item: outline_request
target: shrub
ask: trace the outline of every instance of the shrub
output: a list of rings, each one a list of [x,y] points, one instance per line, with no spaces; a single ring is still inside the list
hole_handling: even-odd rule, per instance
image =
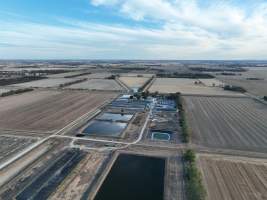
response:
[[[190,136],[186,120],[186,116],[182,101],[181,93],[174,93],[176,94],[171,94],[167,97],[170,99],[174,100],[176,104],[176,108],[178,108],[179,112],[179,123],[181,127],[182,131],[182,134],[183,142],[189,142]]]

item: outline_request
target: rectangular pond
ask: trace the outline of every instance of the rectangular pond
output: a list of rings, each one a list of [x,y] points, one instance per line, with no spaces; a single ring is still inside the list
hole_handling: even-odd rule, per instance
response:
[[[117,121],[130,121],[133,116],[134,115],[129,114],[125,114],[113,113],[105,113],[98,118],[98,119],[102,120]]]
[[[163,200],[164,190],[164,181],[165,163],[165,159],[152,157],[140,156],[135,155],[121,154],[117,159],[111,169],[98,192],[94,200],[109,200],[113,199],[120,200]]]
[[[116,137],[120,136],[123,131],[127,126],[127,123],[117,122],[103,121],[93,120],[83,131],[83,133],[87,135],[106,136]]]
[[[153,131],[152,134],[151,139],[154,140],[168,141],[172,138],[171,137],[170,133],[166,132]]]

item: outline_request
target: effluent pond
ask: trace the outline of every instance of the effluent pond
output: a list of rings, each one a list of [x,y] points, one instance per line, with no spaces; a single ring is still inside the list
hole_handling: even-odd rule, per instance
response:
[[[103,120],[119,121],[123,121],[127,122],[130,121],[133,116],[134,115],[129,114],[125,114],[111,113],[104,113],[103,115],[98,118],[98,119]]]
[[[99,190],[94,200],[112,200],[110,199],[119,200],[163,200],[164,188],[165,159],[161,158],[141,156],[125,154],[120,154],[118,157],[107,176]]]
[[[93,120],[83,131],[83,133],[87,135],[104,136],[119,137],[123,131],[127,126],[127,123],[117,122],[105,121],[97,120]]]

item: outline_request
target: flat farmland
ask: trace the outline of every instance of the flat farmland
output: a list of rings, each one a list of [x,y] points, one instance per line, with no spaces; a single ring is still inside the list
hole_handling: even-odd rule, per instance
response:
[[[67,76],[73,76],[78,75],[84,73],[80,70],[75,71],[67,72],[56,74],[49,75],[46,77],[53,78],[63,78]]]
[[[206,147],[231,149],[238,150],[245,150],[252,151],[267,152],[267,106],[254,100],[249,98],[211,97],[200,97],[186,96],[185,99],[185,103],[187,116],[192,133],[192,142],[195,144]]]
[[[266,96],[267,94],[267,80],[255,80],[237,79],[232,79],[228,77],[221,80],[225,81],[224,82],[228,84],[237,86],[242,87],[245,89],[250,93],[257,96]]]
[[[149,79],[147,76],[147,78],[145,77],[121,77],[119,78],[120,80],[121,81],[129,87],[132,88],[139,88],[143,86]]]
[[[222,158],[220,157],[216,158],[209,156],[200,156],[199,160],[199,164],[204,178],[204,183],[207,189],[207,200],[253,200],[263,200],[267,199],[267,161],[265,160],[259,161],[247,160],[236,158]]]
[[[26,93],[19,95],[6,97],[0,99],[0,129],[13,130],[49,131],[54,131],[62,128],[84,114],[95,110],[99,106],[115,97],[117,94],[113,93],[85,92],[73,92],[64,91],[66,92],[50,91],[35,91],[33,92]]]
[[[209,87],[221,87],[225,84],[223,82],[217,79],[197,79],[200,81],[206,86]]]
[[[115,80],[101,79],[89,79],[89,80],[79,83],[71,85],[65,88],[73,89],[77,89],[94,90],[111,91],[120,91],[124,90]]]
[[[4,93],[11,91],[11,89],[1,88],[0,89],[0,96]]]
[[[228,91],[224,91],[222,88],[218,87],[212,87],[206,86],[203,84],[195,84],[195,81],[198,81],[198,79],[175,78],[157,78],[148,90],[151,92],[168,93],[174,93],[179,92],[183,94],[202,95],[229,95],[231,96],[236,95],[234,96],[239,95],[241,96],[242,94],[232,92]]]
[[[141,77],[142,78],[143,77],[150,78],[156,74],[146,73],[141,73],[143,74],[135,73],[121,73],[120,76],[123,77]]]
[[[67,78],[52,78],[50,79],[45,79],[34,81],[24,83],[16,84],[15,84],[11,86],[26,87],[37,87],[35,88],[41,87],[45,88],[58,87],[62,84],[74,82],[75,81],[79,79]]]
[[[24,149],[36,141],[36,139],[28,138],[12,137],[0,135],[0,163],[4,162],[6,160],[17,153]]]

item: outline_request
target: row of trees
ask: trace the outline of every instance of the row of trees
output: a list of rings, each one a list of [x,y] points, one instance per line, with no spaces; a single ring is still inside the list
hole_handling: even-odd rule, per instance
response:
[[[24,88],[26,89],[21,89],[13,90],[6,92],[2,93],[1,96],[2,97],[8,96],[16,94],[25,93],[26,92],[33,91],[33,89],[31,88]]]
[[[238,86],[226,85],[225,87],[224,85],[224,90],[228,90],[231,91],[244,93],[247,92],[244,88]]]
[[[170,94],[170,98],[174,100],[175,100],[176,104],[177,109],[178,107],[179,113],[179,122],[182,129],[182,134],[183,142],[184,142],[188,143],[189,141],[190,136],[188,127],[186,119],[186,115],[182,100],[181,93],[177,93],[173,94]]]
[[[186,195],[188,200],[205,200],[206,196],[206,191],[202,181],[201,173],[199,171],[197,167],[196,160],[196,156],[194,151],[192,150],[188,150],[184,153],[183,158],[183,159],[185,166],[185,174],[186,186]]]

